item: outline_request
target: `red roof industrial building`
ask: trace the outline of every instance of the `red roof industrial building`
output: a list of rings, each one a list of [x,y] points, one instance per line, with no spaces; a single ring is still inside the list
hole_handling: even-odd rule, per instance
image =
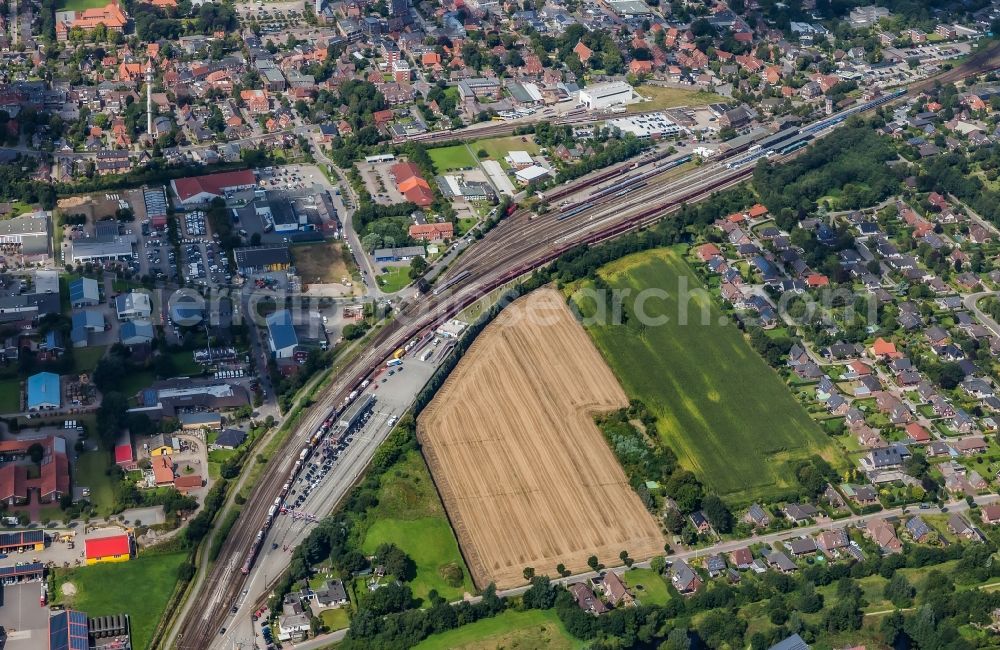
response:
[[[131,538],[126,534],[87,539],[85,539],[85,556],[88,563],[91,563],[116,559],[126,558],[131,555]]]
[[[175,194],[184,205],[193,205],[210,202],[213,198],[224,196],[225,192],[256,187],[256,178],[251,170],[240,170],[178,179],[171,181],[171,186]]]
[[[427,181],[421,175],[419,167],[411,162],[401,162],[392,166],[390,170],[401,194],[409,201],[421,207],[427,207],[433,203],[434,196]]]

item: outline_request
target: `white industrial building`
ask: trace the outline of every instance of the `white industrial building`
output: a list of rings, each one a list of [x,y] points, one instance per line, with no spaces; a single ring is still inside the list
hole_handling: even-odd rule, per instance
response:
[[[532,165],[532,166],[515,171],[515,177],[522,183],[531,183],[546,177],[550,174],[549,170],[539,165]]]
[[[72,241],[69,258],[74,263],[81,263],[130,258],[134,257],[132,238],[118,236],[109,241],[95,238],[83,238]]]
[[[634,92],[632,86],[624,81],[616,81],[589,86],[579,91],[579,97],[580,103],[590,110],[599,110],[618,105],[624,105],[633,102]]]
[[[655,113],[651,114],[617,118],[606,121],[607,126],[618,129],[623,133],[631,134],[640,139],[659,138],[674,136],[686,131],[662,113]]]

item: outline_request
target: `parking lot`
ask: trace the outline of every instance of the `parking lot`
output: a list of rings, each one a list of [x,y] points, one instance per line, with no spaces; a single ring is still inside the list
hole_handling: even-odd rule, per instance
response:
[[[322,232],[324,236],[342,236],[342,225],[338,216],[344,213],[345,207],[339,188],[332,186],[316,165],[289,165],[258,170],[259,186],[269,192],[268,202],[282,202],[297,203],[296,214],[304,214],[308,222],[306,227]],[[271,224],[265,223],[264,218],[256,212],[256,207],[264,205],[259,202],[235,203],[229,207],[234,210],[234,225],[247,246],[255,234],[259,235],[262,244],[288,243],[299,231],[276,232]]]
[[[399,192],[390,171],[392,166],[397,163],[394,161],[380,163],[358,163],[357,166],[360,172],[366,188],[376,202],[385,205],[400,203],[406,201],[405,197]]]
[[[49,608],[40,606],[41,583],[33,582],[2,586],[2,607],[0,607],[0,623],[7,632],[7,641],[3,647],[7,650],[35,650],[48,647],[48,630]]]

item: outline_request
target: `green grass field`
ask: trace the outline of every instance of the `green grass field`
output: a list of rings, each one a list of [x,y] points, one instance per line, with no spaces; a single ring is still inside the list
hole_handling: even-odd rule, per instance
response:
[[[651,569],[630,569],[623,574],[623,580],[640,603],[647,605],[664,605],[671,598],[664,578]]]
[[[504,157],[511,151],[525,151],[532,155],[538,154],[540,148],[534,141],[532,136],[527,135],[525,136],[513,136],[493,138],[474,142],[470,146],[475,153],[481,150],[485,150],[493,160],[503,161]]]
[[[20,396],[21,392],[21,379],[13,378],[0,381],[0,413],[15,413],[21,410]]]
[[[377,280],[382,291],[389,293],[393,293],[401,290],[407,286],[411,281],[409,274],[409,266],[400,266],[392,267],[386,267],[387,271],[377,276]]]
[[[92,373],[103,356],[107,348],[106,346],[95,346],[91,347],[78,348],[73,350],[74,362],[77,373]]]
[[[411,557],[417,566],[417,576],[410,584],[415,597],[424,599],[433,588],[448,601],[461,598],[465,592],[475,592],[469,573],[460,554],[457,542],[422,457],[416,452],[412,452],[394,466],[383,479],[379,492],[379,503],[370,513],[361,546],[364,553],[371,554],[381,543],[394,543]],[[455,567],[462,570],[462,583],[455,587],[446,580],[444,572]]]
[[[179,351],[170,353],[176,369],[177,376],[181,376],[194,377],[202,375],[204,368],[194,360],[193,356],[191,351]]]
[[[467,650],[492,650],[502,648],[521,650],[571,650],[583,647],[583,643],[570,635],[556,615],[555,609],[547,610],[530,610],[521,612],[508,610],[495,617],[486,619],[432,636],[415,646],[413,650],[448,650],[461,648]]]
[[[320,614],[320,618],[330,631],[342,630],[350,626],[350,616],[346,607],[341,608],[323,610]]]
[[[131,373],[126,377],[122,383],[120,391],[127,398],[131,399],[141,390],[150,386],[155,380],[155,375],[150,371],[140,371]]]
[[[96,508],[100,516],[110,515],[115,504],[113,480],[105,473],[112,463],[108,453],[103,450],[84,452],[75,463],[75,470],[74,483],[91,489],[89,500]]]
[[[818,454],[839,465],[841,460],[830,442],[775,373],[757,353],[753,351],[734,325],[721,323],[722,314],[677,250],[662,249],[629,256],[604,267],[599,273],[616,290],[630,289],[632,293],[624,299],[625,324],[591,324],[587,328],[631,399],[643,401],[657,417],[660,434],[675,451],[683,465],[697,474],[712,490],[739,502],[770,496],[776,489],[791,487],[788,462]],[[648,325],[635,315],[636,295],[646,288],[664,292],[642,302]],[[594,299],[576,298],[585,316],[593,313]],[[680,293],[688,293],[686,325],[682,320]],[[655,323],[666,316],[666,323]]]
[[[678,88],[672,88],[650,85],[640,85],[634,89],[640,95],[650,99],[650,101],[643,101],[627,106],[627,113],[640,112],[663,109],[681,106],[703,106],[711,103],[726,102],[727,98],[711,92]]]
[[[103,7],[109,4],[109,0],[64,0],[57,11],[71,10],[74,11],[82,11],[89,8],[96,8]]]
[[[141,556],[125,563],[110,563],[76,568],[65,572],[58,569],[56,591],[58,602],[86,612],[90,617],[123,613],[129,614],[131,619],[133,647],[139,650],[147,648],[169,598],[176,584],[178,569],[185,559],[188,553],[176,553],[152,556]],[[75,596],[70,597],[62,596],[62,584],[71,583],[76,590]]]
[[[452,146],[437,148],[427,150],[430,156],[438,173],[442,173],[453,170],[457,170],[469,167],[476,167],[478,162],[465,145],[456,145]]]

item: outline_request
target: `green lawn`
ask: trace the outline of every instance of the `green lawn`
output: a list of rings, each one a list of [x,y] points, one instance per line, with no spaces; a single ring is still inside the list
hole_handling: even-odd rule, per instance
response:
[[[187,557],[187,553],[140,556],[126,563],[108,563],[76,568],[67,571],[57,570],[56,598],[58,602],[85,612],[91,617],[124,613],[129,614],[131,619],[133,647],[139,650],[146,649],[177,581],[178,569]],[[62,596],[61,586],[68,581],[77,589],[73,597]]]
[[[460,218],[456,225],[456,235],[460,237],[465,235],[478,221],[478,219],[473,217]]]
[[[442,173],[453,170],[460,170],[469,167],[476,167],[478,162],[465,145],[458,145],[429,149],[428,152],[438,173]]]
[[[527,135],[525,136],[511,136],[494,138],[475,142],[470,145],[471,149],[478,154],[479,150],[485,150],[491,158],[501,162],[510,151],[525,151],[532,155],[538,154],[540,147],[534,142],[533,136]]]
[[[350,625],[350,619],[347,607],[323,610],[320,614],[320,618],[330,631],[345,629]]]
[[[632,291],[624,300],[625,322],[589,324],[587,328],[631,399],[643,401],[657,417],[660,435],[674,449],[683,465],[694,472],[709,488],[738,502],[762,498],[794,485],[788,462],[819,454],[838,466],[842,461],[832,444],[789,391],[779,377],[748,344],[734,325],[722,322],[721,313],[677,250],[661,249],[629,256],[604,267],[599,273],[615,289]],[[635,313],[636,295],[645,289],[662,290],[662,295],[648,295],[643,304],[647,325]],[[594,313],[594,298],[575,297],[585,316]],[[682,301],[677,298],[684,291],[689,299]]]
[[[395,267],[386,267],[386,271],[377,277],[380,288],[387,293],[394,293],[403,289],[411,282],[409,275],[409,266],[397,266]]]
[[[106,6],[109,3],[108,0],[64,0],[57,11],[67,10],[80,11],[90,8],[97,8]]]
[[[387,472],[380,485],[378,505],[370,511],[361,550],[371,555],[381,543],[394,543],[411,557],[417,566],[417,576],[410,584],[415,597],[424,599],[433,588],[446,600],[455,600],[474,590],[469,573],[460,554],[457,542],[422,457],[416,452],[411,452]],[[461,580],[448,581],[446,574],[450,572],[457,573],[456,569],[461,571]]]
[[[651,569],[630,569],[623,574],[623,580],[630,589],[637,600],[646,605],[664,605],[671,598],[664,578]]]
[[[75,465],[74,483],[91,489],[89,500],[97,508],[99,516],[107,516],[112,512],[115,501],[113,480],[105,473],[112,464],[108,452],[102,450],[85,452],[79,458]]]
[[[209,477],[215,479],[219,478],[222,463],[226,461],[230,457],[237,453],[237,450],[219,449],[208,451],[208,465]]]
[[[177,376],[182,376],[193,377],[202,375],[203,371],[203,367],[194,360],[192,352],[188,351],[179,351],[170,353],[176,369]]]
[[[73,350],[73,354],[76,371],[79,373],[92,373],[103,356],[107,348],[106,346],[95,346],[91,347],[77,348]]]
[[[12,413],[19,412],[21,408],[20,396],[21,392],[21,379],[13,378],[0,381],[0,413]]]
[[[639,85],[634,90],[640,95],[650,99],[650,101],[641,101],[627,107],[627,112],[640,112],[670,108],[680,106],[700,106],[720,102],[724,103],[730,100],[726,98],[711,92],[649,85]]]
[[[492,650],[500,648],[523,650],[570,650],[583,647],[584,643],[569,635],[553,609],[549,610],[506,611],[495,617],[486,619],[432,636],[415,646],[413,650],[448,650],[462,648],[468,650]]]
[[[123,381],[120,388],[120,392],[128,398],[131,399],[141,390],[150,386],[155,380],[155,375],[150,371],[139,371],[130,373]]]

